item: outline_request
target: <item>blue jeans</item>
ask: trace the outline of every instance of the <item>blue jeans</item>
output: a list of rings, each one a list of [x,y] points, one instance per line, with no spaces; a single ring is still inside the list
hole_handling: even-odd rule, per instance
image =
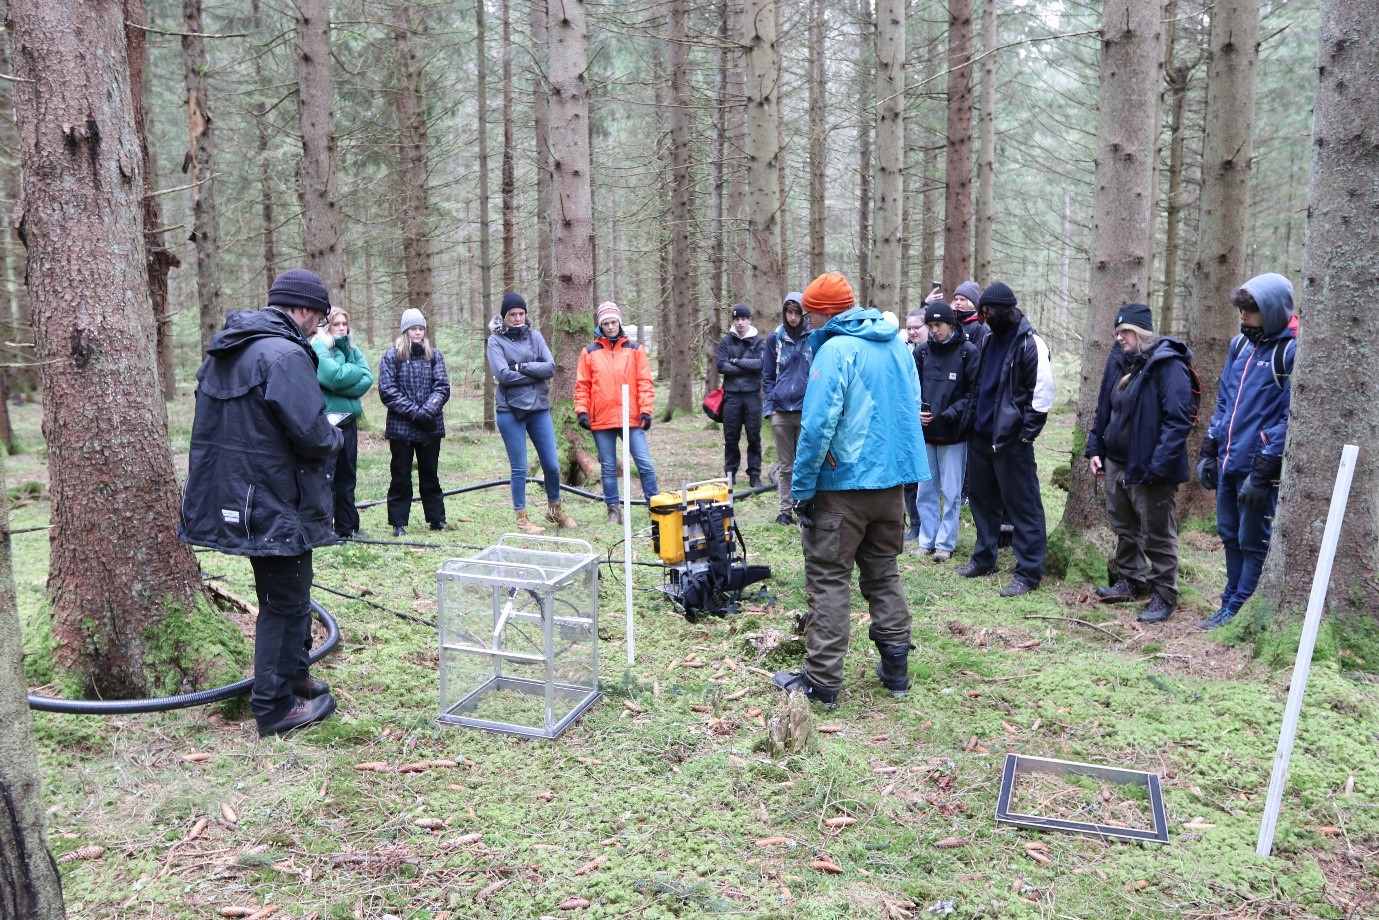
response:
[[[932,548],[944,550],[950,553],[955,549],[958,535],[962,492],[965,476],[967,452],[967,443],[940,445],[925,444],[931,478],[918,484],[919,542],[921,548]],[[942,515],[939,510],[942,498]]]
[[[606,503],[613,505],[620,503],[617,471],[618,453],[617,443],[621,433],[621,428],[595,430],[592,432],[599,456],[603,494]],[[658,493],[657,480],[647,444],[646,434],[640,427],[629,428],[629,448],[632,459],[637,468],[644,497],[649,498]]]
[[[1277,485],[1273,488],[1266,508],[1254,509],[1240,505],[1236,496],[1250,473],[1220,475],[1217,493],[1217,528],[1225,549],[1227,580],[1221,596],[1222,606],[1237,611],[1255,592],[1268,551],[1272,532],[1272,521],[1278,494]]]
[[[542,469],[547,500],[552,503],[560,503],[559,478],[559,462],[552,420],[549,410],[543,410],[518,419],[512,411],[496,411],[496,422],[503,439],[510,466],[510,484],[513,508],[518,511],[526,508],[526,489],[528,458],[526,447],[528,436],[536,449]]]

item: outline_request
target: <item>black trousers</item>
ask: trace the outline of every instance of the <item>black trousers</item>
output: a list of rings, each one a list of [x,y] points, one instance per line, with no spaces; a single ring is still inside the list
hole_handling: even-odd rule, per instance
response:
[[[259,606],[254,651],[254,682],[250,697],[250,710],[260,723],[271,723],[281,718],[293,704],[292,682],[308,677],[308,661],[310,645],[310,591],[313,575],[312,552],[308,551],[298,556],[251,557]]]
[[[333,522],[334,532],[343,538],[359,531],[360,517],[355,504],[356,476],[358,449],[358,429],[354,419],[348,419],[338,426],[344,436],[344,441],[341,449],[327,458],[326,463],[327,474],[331,481],[334,501]]]
[[[989,437],[975,436],[969,439],[967,465],[969,503],[976,533],[971,561],[983,568],[993,568],[996,564],[1002,514],[1014,526],[1013,545],[1017,561],[1016,575],[1036,585],[1041,581],[1047,545],[1046,525],[1032,443],[1015,442],[994,451]]]
[[[392,527],[408,525],[413,492],[411,472],[414,457],[418,473],[418,482],[424,516],[427,523],[443,525],[447,520],[438,473],[438,464],[441,439],[424,444],[415,444],[400,440],[390,440],[391,457],[390,470],[391,480],[387,498],[388,522]]]
[[[759,477],[761,472],[761,455],[762,398],[760,391],[746,393],[726,392],[722,406],[725,443],[725,472],[731,476],[738,471],[741,462],[740,445],[741,434],[745,426],[748,446],[747,455],[747,474],[753,478]]]

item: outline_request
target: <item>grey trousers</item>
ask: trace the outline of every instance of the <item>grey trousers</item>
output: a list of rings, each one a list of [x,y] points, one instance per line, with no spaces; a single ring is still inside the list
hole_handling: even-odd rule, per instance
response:
[[[840,689],[843,679],[843,661],[849,645],[851,617],[851,576],[855,564],[859,571],[859,589],[868,603],[871,620],[869,637],[880,646],[911,643],[911,616],[898,571],[897,558],[903,547],[903,485],[884,490],[818,491],[814,511],[815,526],[801,530],[809,609],[805,624],[805,672],[812,683],[826,690]]]
[[[775,411],[770,418],[771,428],[778,458],[777,475],[780,513],[790,513],[795,505],[791,496],[792,475],[797,443],[801,428],[801,412]]]
[[[1123,578],[1133,586],[1144,585],[1169,605],[1176,606],[1178,598],[1177,572],[1178,554],[1176,507],[1177,484],[1169,483],[1148,485],[1124,483],[1125,465],[1105,457],[1105,501],[1110,524],[1117,537],[1115,563],[1118,577]]]

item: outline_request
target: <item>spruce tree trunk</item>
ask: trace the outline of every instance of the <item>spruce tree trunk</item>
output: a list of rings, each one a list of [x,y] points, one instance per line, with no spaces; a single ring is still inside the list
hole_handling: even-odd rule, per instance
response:
[[[481,287],[479,301],[481,322],[471,331],[482,342],[488,336],[482,319],[496,312],[492,289],[491,243],[488,175],[489,167],[487,136],[488,109],[487,98],[487,62],[485,0],[475,2],[476,28],[476,57],[478,160],[478,202]],[[483,427],[485,431],[496,431],[496,382],[485,366],[482,367],[484,384]]]
[[[501,169],[502,249],[502,282],[505,291],[517,289],[516,256],[516,200],[513,97],[510,8],[509,0],[501,0],[503,152]]]
[[[1291,407],[1283,476],[1270,550],[1259,593],[1278,626],[1296,624],[1307,602],[1342,445],[1359,445],[1359,455],[1327,598],[1326,620],[1336,632],[1342,667],[1372,671],[1379,668],[1379,578],[1379,509],[1374,498],[1379,494],[1379,414],[1379,378],[1374,373],[1374,347],[1363,331],[1371,327],[1374,279],[1379,276],[1379,230],[1373,217],[1379,207],[1379,126],[1373,118],[1358,115],[1379,112],[1379,47],[1372,39],[1379,31],[1379,7],[1355,0],[1324,0],[1320,5],[1319,54],[1299,335],[1291,387]],[[1338,335],[1337,330],[1361,330],[1359,335]]]
[[[404,0],[395,0],[392,10],[395,58],[395,91],[399,169],[402,203],[402,250],[407,290],[407,306],[421,311],[433,321],[434,291],[429,203],[427,184],[429,147],[425,99],[425,78],[415,40],[418,30],[416,6]]]
[[[548,0],[550,104],[549,146],[551,151],[554,201],[547,217],[551,223],[554,257],[554,295],[553,340],[549,343],[556,360],[557,372],[551,389],[554,400],[571,401],[578,351],[589,339],[593,293],[593,215],[588,118],[587,79],[588,63],[585,0]]]
[[[192,239],[195,247],[197,271],[197,291],[202,351],[223,325],[224,319],[221,303],[218,227],[215,188],[213,127],[209,106],[209,67],[203,34],[201,0],[183,0],[181,41],[189,135],[189,147],[182,164],[182,173],[189,174],[193,221]]]
[[[951,294],[955,287],[972,275],[969,270],[972,233],[972,144],[972,0],[948,0],[948,18],[947,143],[945,172],[946,194],[945,200],[942,279],[945,292]],[[980,279],[983,285],[995,279]]]
[[[904,222],[903,170],[905,150],[904,94],[905,82],[905,0],[877,0],[876,10],[877,61],[875,83],[876,105],[876,239],[871,300],[879,310],[896,312],[903,323],[901,288],[903,273],[901,250]]]
[[[974,262],[976,279],[993,279],[995,275],[992,252],[995,214],[994,198],[995,129],[994,124],[997,33],[996,0],[983,0],[983,22],[982,26],[983,48],[979,104],[977,173],[979,194],[977,207]]]
[[[856,276],[852,281],[858,305],[865,307],[871,303],[872,269],[871,265],[872,243],[872,170],[874,117],[874,88],[871,70],[875,65],[875,19],[872,13],[871,0],[858,0],[859,31],[858,39],[857,95],[858,99],[858,266]]]
[[[162,635],[171,610],[190,616],[199,595],[199,570],[192,552],[176,540],[179,496],[168,439],[167,416],[158,379],[142,220],[143,174],[126,54],[122,3],[73,0],[10,3],[8,22],[19,83],[15,89],[24,195],[15,210],[16,227],[29,252],[27,279],[35,325],[35,356],[42,369],[45,437],[48,442],[52,503],[49,581],[60,682],[71,691],[111,698],[146,696],[155,682],[174,685],[195,666],[178,660],[152,661],[151,643]]]
[[[1153,239],[1152,183],[1158,124],[1156,99],[1162,79],[1161,4],[1158,0],[1108,0],[1104,8],[1099,94],[1097,156],[1095,173],[1089,307],[1083,334],[1077,428],[1075,432],[1070,489],[1060,529],[1070,536],[1105,526],[1105,507],[1082,455],[1086,434],[1094,420],[1101,379],[1113,337],[1115,314],[1124,303],[1145,301],[1148,284],[1147,262]]]
[[[774,7],[776,0],[745,0],[743,42],[747,49],[745,93],[745,141],[748,206],[746,212],[748,276],[744,301],[761,309],[780,300],[784,284],[779,257],[779,223],[781,215],[778,178],[780,152],[777,141],[776,108],[779,104],[779,69]]]
[[[697,350],[697,301],[692,273],[691,228],[694,217],[693,179],[691,171],[690,114],[692,103],[686,65],[688,36],[686,0],[670,0],[668,18],[670,96],[669,133],[670,180],[671,184],[669,316],[674,324],[673,341],[665,334],[673,331],[663,326],[659,344],[669,348],[658,353],[670,356],[672,371],[664,418],[669,419],[675,410],[694,411],[694,400],[692,388],[693,363]]]
[[[745,23],[744,0],[728,0],[728,30],[724,38],[728,48],[728,58],[725,166],[728,172],[728,200],[725,234],[726,269],[728,282],[722,307],[746,299],[748,295],[749,260],[747,254],[750,243],[746,234],[748,199],[747,193],[746,93],[747,50],[743,42]],[[709,325],[718,324],[720,336],[713,338],[712,329],[706,337],[705,345],[711,357],[721,335],[721,310],[715,309],[709,319]]]
[[[276,254],[276,223],[273,190],[272,165],[269,152],[270,140],[267,102],[261,97],[252,106],[255,124],[255,154],[257,158],[260,201],[260,214],[262,242],[263,277],[262,289],[265,293],[278,273]],[[252,0],[251,26],[256,42],[253,58],[253,75],[255,92],[261,96],[265,93],[265,83],[262,63],[263,33],[261,18],[261,0]]]
[[[1201,381],[1208,420],[1231,338],[1239,331],[1238,313],[1229,307],[1230,293],[1247,279],[1246,251],[1249,187],[1251,173],[1256,60],[1260,15],[1260,0],[1224,0],[1215,6],[1212,18],[1199,213],[1197,256],[1193,267],[1191,311],[1184,324],[1186,340],[1194,352],[1194,366]],[[1215,501],[1210,492],[1190,486],[1182,492],[1185,500],[1179,514],[1185,518],[1195,514],[1215,516]],[[1200,423],[1188,436],[1189,459],[1194,462],[1206,425]]]
[[[537,65],[533,70],[532,98],[536,177],[537,297],[541,332],[548,343],[552,342],[554,309],[551,217],[554,200],[553,189],[553,169],[549,145],[549,85],[546,79],[548,34],[546,0],[530,0],[529,18],[532,43],[531,53],[535,56]]]
[[[809,115],[809,267],[807,278],[812,280],[825,272],[826,230],[826,196],[827,136],[826,109],[827,100],[826,79],[826,58],[824,40],[826,21],[826,8],[824,0],[810,0],[809,39],[808,47],[809,83],[808,105]]]
[[[345,269],[341,243],[341,215],[338,197],[336,136],[334,128],[328,0],[296,0],[296,19],[299,127],[303,151],[301,188],[306,267],[320,275],[333,300],[344,297]]]
[[[5,766],[0,772],[0,867],[0,917],[28,920],[60,920],[65,914],[59,874],[44,835],[44,810],[40,767],[34,743],[23,664],[23,645],[13,578],[10,529],[7,509],[0,505],[0,762]],[[4,461],[0,458],[0,495],[5,493]]]

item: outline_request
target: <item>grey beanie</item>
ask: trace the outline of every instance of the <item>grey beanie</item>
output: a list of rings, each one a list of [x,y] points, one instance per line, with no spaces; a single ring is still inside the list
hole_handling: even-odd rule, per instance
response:
[[[975,307],[981,300],[982,290],[978,284],[973,280],[967,280],[957,286],[954,292],[954,296],[960,295],[966,297]]]
[[[410,329],[417,326],[427,328],[427,322],[420,310],[413,308],[409,308],[403,312],[400,323],[400,332],[405,333]]]

